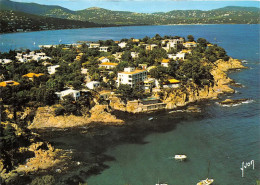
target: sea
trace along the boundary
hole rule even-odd
[[[91,185],[153,185],[159,182],[171,185],[192,185],[203,179],[212,178],[215,185],[256,185],[260,177],[260,98],[259,33],[259,25],[167,25],[165,26],[137,26],[64,30],[4,34],[0,34],[0,51],[4,52],[13,49],[38,49],[38,45],[51,44],[71,44],[80,41],[94,41],[111,39],[118,40],[125,38],[142,38],[146,36],[152,37],[156,34],[165,35],[182,36],[193,35],[195,39],[203,38],[226,49],[229,56],[242,60],[247,69],[232,71],[227,74],[243,87],[233,87],[237,93],[223,95],[217,100],[198,102],[198,106],[202,109],[200,113],[175,112],[170,110],[138,115],[116,113],[127,121],[124,126],[109,126],[87,127],[80,129],[72,129],[42,133],[42,136],[52,142],[55,146],[72,152],[74,160],[79,161],[78,166],[61,176],[73,182],[73,178]],[[245,98],[249,100],[235,106],[220,106],[217,102],[227,98],[236,99]],[[187,155],[188,159],[182,162],[174,160],[174,155],[183,154]]]

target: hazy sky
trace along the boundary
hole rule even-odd
[[[238,0],[228,1],[217,1],[213,0],[209,1],[205,1],[175,0],[120,0],[13,0],[19,2],[32,2],[41,4],[52,5],[59,5],[66,8],[73,10],[80,10],[85,9],[91,7],[99,7],[108,9],[112,10],[116,10],[129,11],[146,13],[161,12],[165,12],[177,9],[180,10],[194,9],[205,10],[209,10],[218,8],[226,6],[249,6],[260,7],[260,3],[258,0],[254,1],[242,1]]]

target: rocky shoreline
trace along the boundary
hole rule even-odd
[[[120,100],[120,98],[113,96],[110,100],[109,105],[100,105],[96,104],[90,111],[90,115],[78,116],[71,115],[65,116],[55,116],[53,107],[39,107],[37,111],[33,121],[29,126],[30,129],[58,128],[66,128],[86,126],[90,124],[97,123],[107,125],[120,125],[124,124],[124,119],[118,119],[114,114],[113,116],[113,111],[119,111],[131,113],[146,113],[139,109],[138,104],[133,105],[128,102],[126,103]],[[236,92],[228,85],[230,84],[234,84],[234,81],[227,76],[227,72],[230,70],[245,69],[246,67],[242,65],[242,62],[236,59],[229,58],[229,61],[220,60],[216,61],[212,68],[211,73],[214,79],[214,86],[208,86],[200,87],[192,83],[180,88],[169,91],[164,91],[162,96],[161,101],[166,104],[165,109],[177,109],[186,106],[191,103],[195,103],[204,100],[211,100],[218,99],[219,95],[226,93],[232,93]],[[153,96],[160,98],[159,93],[154,93]]]

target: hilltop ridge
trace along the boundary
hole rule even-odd
[[[74,11],[60,6],[48,5],[43,5],[35,3],[26,3],[16,2],[8,0],[0,0],[0,10],[7,10],[18,11],[26,13],[50,17],[67,19],[71,20],[88,21],[100,24],[132,25],[156,25],[179,24],[258,24],[260,21],[260,12],[258,7],[249,7],[229,6],[221,8],[206,11],[202,10],[174,10],[167,12],[144,13],[140,13],[125,11],[116,11],[102,8],[98,7],[91,7],[80,10]]]

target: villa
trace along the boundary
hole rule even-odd
[[[86,85],[88,88],[93,90],[94,89],[98,88],[100,86],[100,82],[98,81],[92,81],[86,84]]]
[[[117,82],[117,86],[121,86],[119,85],[124,84],[131,86],[129,87],[134,87],[136,85],[141,82],[141,83],[144,82],[145,79],[147,79],[147,71],[145,70],[138,70],[133,67],[127,67],[129,68],[124,68],[124,70],[123,72],[119,72],[118,75]]]
[[[122,42],[117,45],[121,48],[125,48],[127,44],[126,42]]]
[[[56,70],[56,69],[60,67],[60,65],[53,65],[55,66],[51,66],[47,67],[48,72],[51,76],[51,74],[55,74]]]
[[[169,65],[170,59],[162,59],[161,64],[161,65],[165,67],[169,67]]]
[[[105,57],[101,57],[97,60],[100,61],[102,63],[106,62],[110,62],[111,61],[107,58]]]
[[[183,43],[183,46],[187,47],[185,48],[190,48],[197,47],[197,43],[193,41],[194,42],[187,42]]]
[[[103,46],[105,47],[100,47],[99,50],[101,52],[108,52],[108,48],[110,47]]]
[[[131,52],[131,56],[134,60],[135,59],[139,57],[139,53],[137,52]]]
[[[100,46],[100,44],[96,43],[90,43],[89,46],[89,48],[99,48]]]
[[[28,79],[33,81],[33,80],[36,76],[37,78],[44,75],[43,73],[35,74],[37,73],[29,73],[24,75],[23,76],[23,77],[27,77]]]
[[[80,96],[80,91],[71,89],[69,89],[59,92],[55,92],[56,96],[57,95],[62,101],[64,97],[68,95],[70,95],[75,99],[73,100],[77,100]]]
[[[99,67],[103,67],[107,69],[111,69],[115,68],[118,64],[119,63],[104,62],[100,64],[99,63]]]

